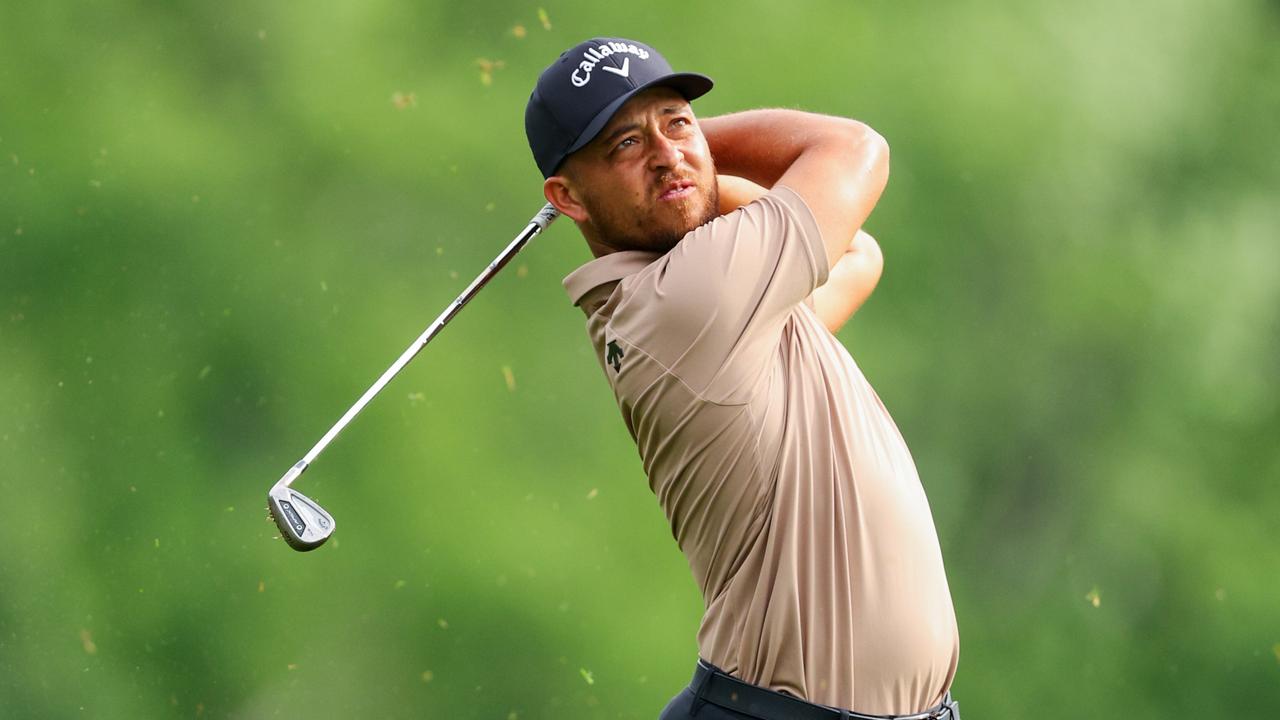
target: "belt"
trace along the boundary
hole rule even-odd
[[[960,720],[957,702],[952,699],[949,692],[938,706],[922,713],[886,716],[870,715],[814,704],[789,695],[747,683],[724,672],[700,659],[691,685],[695,698],[691,714],[696,715],[702,704],[707,702],[761,720]]]

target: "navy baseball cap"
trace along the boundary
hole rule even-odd
[[[583,42],[566,51],[541,74],[527,104],[525,115],[526,134],[537,165],[545,178],[553,175],[567,156],[590,143],[628,99],[646,89],[658,86],[672,87],[690,101],[701,96],[713,88],[713,81],[704,75],[693,73],[675,73],[667,61],[653,48],[641,42],[619,38],[594,38]]]

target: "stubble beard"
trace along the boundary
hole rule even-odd
[[[673,248],[687,234],[718,216],[719,197],[717,180],[713,170],[710,182],[704,187],[699,184],[691,197],[676,202],[665,208],[667,217],[675,216],[674,222],[664,219],[659,223],[658,211],[664,209],[659,206],[650,205],[647,213],[643,207],[635,210],[626,217],[610,208],[592,207],[593,203],[585,200],[597,235],[604,243],[618,250],[642,250],[665,253]],[[701,210],[696,206],[702,202]]]

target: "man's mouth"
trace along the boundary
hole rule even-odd
[[[670,182],[664,185],[662,191],[658,197],[659,201],[674,201],[683,199],[693,194],[696,189],[696,185],[693,181],[687,180],[680,180]]]

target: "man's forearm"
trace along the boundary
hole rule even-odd
[[[856,137],[861,134],[876,135],[866,124],[854,120],[794,110],[778,109],[761,109],[701,119],[699,123],[717,165],[718,172],[745,178],[765,187],[772,187],[800,156],[805,151],[828,140],[833,131]]]

